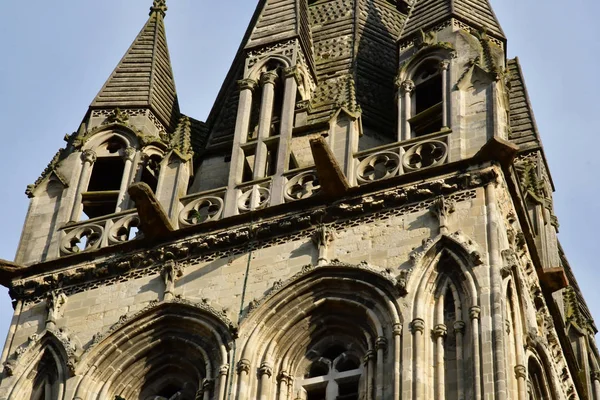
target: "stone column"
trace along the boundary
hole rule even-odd
[[[286,371],[282,371],[279,375],[278,379],[279,383],[278,390],[278,400],[288,400],[289,396],[290,388],[292,384],[293,379]]]
[[[202,399],[205,400],[210,400],[212,390],[214,386],[214,381],[211,379],[204,379],[202,382]]]
[[[503,224],[498,217],[496,194],[494,183],[490,183],[485,188],[485,193],[487,214],[487,225],[490,272],[491,298],[491,311],[492,333],[494,360],[494,378],[496,389],[497,400],[503,400],[507,399],[508,393],[507,382],[506,353],[504,337],[504,316],[502,300],[503,296],[502,279],[500,275],[500,270],[502,267],[502,257],[500,253],[500,241],[499,230],[503,228]]]
[[[413,385],[414,385],[413,398],[417,400],[424,399],[424,381],[423,376],[424,356],[423,352],[424,344],[424,332],[425,324],[423,319],[419,318],[415,318],[411,324],[411,328],[413,336],[413,346],[414,352],[413,356],[414,360]]]
[[[260,389],[260,395],[259,400],[268,400],[268,395],[271,377],[273,372],[270,364],[264,361],[259,369]]]
[[[387,348],[387,341],[385,337],[380,336],[376,340],[375,345],[377,352],[377,358],[376,381],[376,400],[382,400],[384,391],[384,358],[385,352]]]
[[[247,391],[250,367],[250,361],[246,359],[241,359],[237,365],[238,383],[238,387],[237,400],[247,399],[248,395]]]
[[[447,334],[447,328],[445,324],[437,324],[431,333],[435,341],[436,350],[435,357],[435,368],[436,386],[434,390],[435,392],[435,399],[441,400],[445,400],[445,376],[444,353],[444,340]]]
[[[277,158],[276,165],[276,172],[273,181],[271,193],[271,205],[279,204],[284,202],[285,180],[283,175],[286,171],[290,154],[290,148],[294,123],[296,99],[296,95],[298,88],[299,74],[296,66],[284,69],[284,77],[285,81],[284,86],[283,105],[282,107]]]
[[[458,399],[464,399],[464,374],[463,370],[464,366],[463,355],[464,354],[463,347],[464,346],[463,341],[466,324],[462,321],[456,321],[454,324],[454,329],[456,341],[456,353],[457,381]]]
[[[449,113],[448,111],[450,108],[448,92],[449,72],[449,67],[450,63],[449,60],[442,60],[440,63],[440,70],[442,78],[442,127],[447,128],[449,127],[448,118]]]
[[[374,368],[375,352],[371,349],[369,349],[364,357],[363,361],[366,368],[366,386],[365,384],[366,393],[365,400],[373,400],[373,383],[374,375],[373,377]]]
[[[229,177],[224,214],[225,217],[237,214],[238,210],[237,205],[237,191],[236,187],[240,182],[242,177],[245,157],[243,150],[241,147],[247,140],[252,107],[252,94],[257,85],[256,81],[251,79],[244,79],[237,82],[240,88],[238,108],[233,143]]]
[[[268,150],[264,141],[268,138],[271,130],[272,119],[274,103],[275,85],[278,78],[277,72],[269,71],[261,74],[262,96],[262,100],[259,119],[257,142],[254,163],[253,179],[258,179],[266,176],[265,168],[268,155]]]
[[[412,101],[411,97],[413,92],[415,88],[415,83],[411,80],[404,80],[400,86],[400,90],[404,97],[403,106],[404,111],[403,115],[402,124],[402,133],[399,139],[402,140],[407,140],[411,138],[411,129],[409,121],[411,117],[412,113]]]
[[[119,212],[127,209],[127,201],[128,199],[127,190],[130,184],[131,178],[133,172],[132,169],[133,161],[135,157],[136,153],[136,149],[132,147],[127,147],[124,151],[123,158],[125,162],[122,179],[121,183],[115,212]]]
[[[78,183],[76,190],[73,207],[71,212],[70,221],[75,222],[79,219],[82,207],[82,194],[86,187],[88,183],[90,175],[90,169],[97,159],[96,153],[92,150],[85,150],[82,154],[83,165]]]
[[[229,364],[222,364],[219,370],[219,389],[218,400],[225,400],[226,390],[227,377],[229,372]]]
[[[595,400],[599,400],[600,398],[600,371],[596,370],[591,373],[591,378],[593,387],[594,399]]]
[[[518,393],[519,399],[523,400],[527,400],[527,368],[522,365],[516,365],[514,368],[515,375],[517,380],[518,388]]]
[[[474,393],[474,400],[481,400],[481,370],[479,334],[479,318],[481,310],[479,306],[472,306],[469,310],[469,316],[471,320],[472,327],[473,345],[473,363],[474,371],[473,369]]]
[[[400,399],[400,376],[401,354],[401,344],[402,324],[398,323],[393,325],[394,349],[394,399]]]

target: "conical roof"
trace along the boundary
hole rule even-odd
[[[504,33],[490,5],[488,0],[418,0],[410,14],[403,33],[404,38],[421,30],[425,30],[451,17],[453,17],[477,28],[486,29],[489,34],[499,39],[505,39]]]
[[[92,103],[90,108],[150,108],[165,126],[173,128],[179,117],[179,108],[174,80],[167,43],[164,22],[164,18],[166,10],[165,0],[154,0],[154,4],[151,8],[149,19],[98,94]]]

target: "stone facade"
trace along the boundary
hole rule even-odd
[[[600,374],[594,324],[556,235],[559,226],[551,204],[553,187],[518,61],[505,59],[506,39],[486,0],[393,1],[388,0],[261,0],[230,72],[206,123],[180,113],[166,42],[164,0],[155,0],[146,25],[91,105],[83,123],[27,192],[32,200],[15,262],[0,262],[0,282],[9,288],[16,309],[4,351],[0,399],[117,400],[204,400],[563,399],[600,399]]]

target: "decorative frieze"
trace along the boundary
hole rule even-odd
[[[482,171],[452,176],[446,179],[382,191],[366,196],[355,197],[326,206],[319,206],[303,212],[290,213],[279,217],[264,220],[251,225],[228,228],[146,250],[99,260],[93,264],[77,266],[68,270],[15,280],[11,289],[13,296],[37,302],[42,294],[57,288],[60,281],[64,292],[68,295],[111,283],[115,276],[130,279],[159,273],[164,261],[171,259],[184,265],[205,262],[246,252],[250,241],[252,249],[266,248],[287,242],[308,238],[313,234],[315,226],[326,225],[336,231],[352,226],[374,222],[394,216],[404,215],[428,209],[438,196],[444,195],[457,203],[476,197],[474,190],[497,178],[494,168]],[[472,253],[475,261],[483,259],[481,253]],[[99,240],[92,237],[92,244]]]

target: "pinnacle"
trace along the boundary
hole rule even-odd
[[[150,13],[149,15],[151,16],[156,13],[162,15],[160,16],[165,17],[167,9],[169,8],[166,6],[166,0],[154,0],[153,4],[150,8]]]

